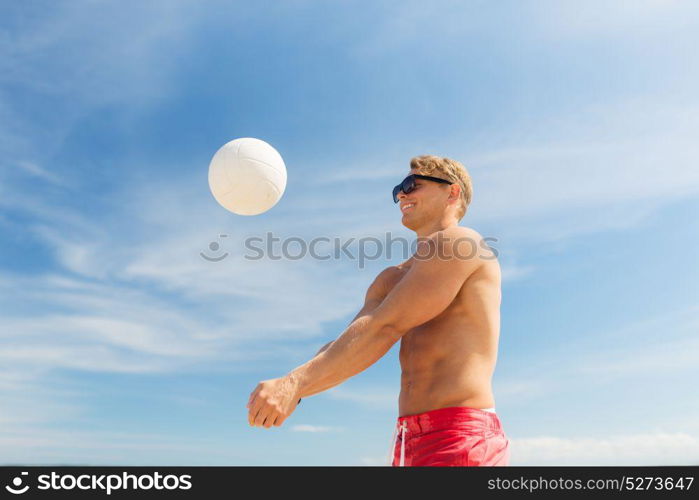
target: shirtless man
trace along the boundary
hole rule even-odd
[[[462,164],[448,158],[426,155],[411,159],[410,175],[394,189],[394,201],[400,204],[403,225],[418,234],[417,252],[401,265],[388,267],[378,275],[367,291],[364,306],[342,334],[324,347],[309,361],[282,377],[261,382],[252,393],[247,406],[250,426],[280,426],[296,407],[300,399],[329,389],[368,368],[400,340],[401,389],[399,399],[399,415],[394,440],[393,465],[426,466],[508,465],[510,453],[508,439],[495,412],[491,380],[496,363],[500,321],[500,269],[494,253],[476,231],[458,225],[472,199],[471,179]]]

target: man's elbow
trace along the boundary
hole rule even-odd
[[[381,335],[397,341],[404,335],[416,326],[412,318],[407,315],[396,313],[394,308],[386,309],[379,307],[369,319],[373,326],[373,330],[377,332]]]
[[[404,327],[396,322],[389,322],[383,321],[378,323],[377,321],[376,330],[379,336],[387,338],[393,342],[396,342],[409,330]]]

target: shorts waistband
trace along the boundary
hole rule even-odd
[[[398,426],[405,426],[407,433],[414,434],[444,429],[459,429],[476,432],[485,430],[502,431],[502,425],[496,413],[491,411],[486,411],[482,409],[460,406],[462,407],[449,407],[437,409],[422,413],[398,417]]]

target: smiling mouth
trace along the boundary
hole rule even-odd
[[[401,207],[401,211],[404,213],[408,210],[414,207],[414,203],[408,203]]]

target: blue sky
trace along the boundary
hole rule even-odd
[[[461,160],[474,178],[474,200],[463,223],[496,240],[504,276],[500,352],[494,382],[497,411],[513,444],[512,464],[686,464],[699,462],[699,285],[697,266],[699,190],[697,6],[686,1],[650,0],[629,2],[435,2],[266,2],[5,2],[0,13],[0,463],[178,465],[374,465],[385,459],[396,415],[399,375],[396,348],[371,368],[337,388],[306,400],[282,428],[265,430],[247,427],[245,404],[257,381],[285,374],[343,331],[360,306],[374,275],[400,258],[374,260],[362,268],[351,259],[246,261],[242,241],[247,236],[353,237],[410,236],[388,194],[417,154],[436,154]],[[216,204],[207,188],[207,164],[218,147],[236,137],[257,137],[270,143],[283,155],[289,172],[286,194],[272,210],[255,218],[231,215]],[[231,255],[217,264],[198,256],[214,240]]]

